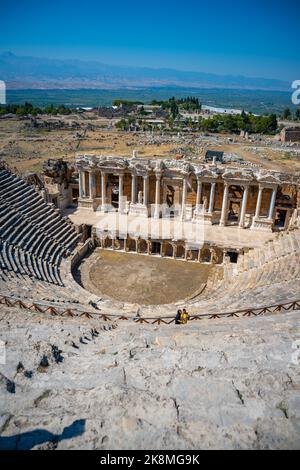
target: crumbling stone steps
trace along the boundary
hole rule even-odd
[[[42,275],[40,272],[36,263],[35,256],[28,252],[25,252],[25,255],[26,263],[29,269],[32,276],[34,276],[39,279],[42,279]]]
[[[29,265],[28,265],[26,257],[26,253],[23,250],[17,249],[20,261],[20,263],[19,263],[23,268],[25,270],[25,274],[30,275],[28,276],[32,275],[32,272]]]
[[[23,213],[24,216],[27,217],[28,211],[33,210],[42,205],[42,201],[41,201],[39,196],[37,193],[33,193],[35,194],[29,195],[20,204],[16,205],[15,206],[19,212]]]
[[[66,224],[62,225],[60,222],[60,225],[56,227],[57,228],[53,231],[52,229],[51,234],[52,238],[60,242],[67,233],[71,233],[71,231],[74,233],[76,233],[73,229]]]
[[[43,220],[48,212],[48,210],[47,206],[45,206],[41,205],[32,211],[27,213],[27,218],[29,218],[33,224],[34,223],[35,225],[39,225]]]
[[[2,189],[4,190],[10,186],[15,180],[13,176],[8,176],[1,179],[1,191]]]
[[[26,190],[18,193],[19,194],[14,194],[10,196],[6,196],[6,194],[4,194],[3,193],[2,198],[4,198],[5,202],[13,207],[20,207],[23,203],[24,199],[26,202],[30,196],[32,198],[33,195],[37,193],[33,193],[26,188]]]
[[[42,258],[48,261],[55,262],[55,259],[51,260],[51,253],[56,252],[56,250],[63,252],[64,251],[62,247],[53,242],[54,241],[50,238],[44,239],[43,235],[42,237],[41,235],[41,241],[39,245],[36,250],[36,253]]]
[[[48,214],[43,220],[43,221],[36,223],[35,221],[35,224],[41,228],[45,232],[50,232],[51,234],[52,227],[54,222],[57,221],[61,223],[61,220],[58,214],[52,212],[52,211],[48,213]]]
[[[28,193],[28,186],[24,185],[26,184],[15,183],[14,184],[7,187],[8,188],[1,187],[0,192],[0,196],[2,197],[4,196],[6,201],[9,202],[13,202],[14,199],[19,200],[26,194]]]
[[[41,259],[41,262],[44,268],[45,275],[46,279],[49,283],[53,283],[56,284],[56,280],[55,277],[52,277],[52,271],[51,267],[47,261],[43,259]]]
[[[17,224],[18,220],[18,214],[15,213],[3,223],[0,228],[0,237],[1,235],[4,239],[10,233],[12,225]]]

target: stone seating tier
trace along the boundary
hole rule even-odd
[[[71,223],[66,221],[55,208],[52,204],[47,204],[35,189],[13,173],[6,169],[0,169],[0,244],[1,266],[2,271],[6,273],[13,272],[15,277],[23,282],[25,277],[36,278],[43,282],[62,286],[63,284],[60,274],[60,267],[62,260],[72,252],[78,241],[79,236],[75,231]]]

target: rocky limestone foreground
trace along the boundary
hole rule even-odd
[[[300,341],[299,312],[289,312],[252,318],[193,321],[186,326],[166,326],[140,325],[127,321],[119,321],[118,325],[94,319],[58,318],[2,306],[0,312],[0,339],[5,342],[6,364],[0,364],[0,449],[217,449],[300,449],[300,370],[299,363]]]

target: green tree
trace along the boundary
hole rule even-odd
[[[116,123],[115,126],[117,129],[124,130],[128,130],[128,124],[126,120],[124,119],[122,119]]]
[[[178,106],[174,97],[170,99],[170,112],[174,120],[176,117],[179,113],[179,111]]]
[[[291,118],[291,112],[289,108],[288,107],[284,109],[283,113],[283,117],[284,119],[288,119]]]

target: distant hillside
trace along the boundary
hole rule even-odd
[[[7,81],[7,89],[48,89],[61,88],[66,89],[89,88],[96,88],[103,89],[157,87],[171,86],[186,87],[250,89],[287,91],[290,87],[289,83],[284,81],[264,78],[251,78],[242,76],[220,75],[200,72],[182,71],[164,68],[157,69],[142,67],[132,67],[108,65],[95,61],[69,60],[62,60],[22,56],[18,56],[10,52],[0,53],[0,79]]]

